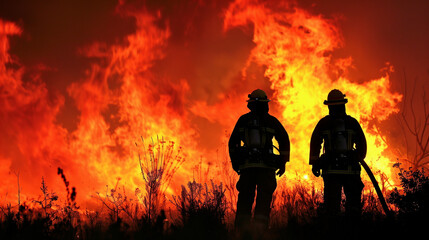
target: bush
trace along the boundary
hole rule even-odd
[[[274,193],[273,200],[273,205],[274,210],[272,214],[272,225],[276,226],[277,225],[279,226],[289,224],[292,222],[302,224],[311,222],[317,215],[317,209],[321,206],[323,197],[321,192],[317,191],[314,186],[310,186],[299,182],[295,186],[288,188],[279,189]]]
[[[399,175],[401,183],[402,189],[395,188],[390,195],[388,199],[388,202],[394,205],[397,211],[397,221],[399,224],[401,234],[402,234],[408,238],[413,237],[423,236],[428,223],[429,205],[429,177],[426,175],[424,170],[412,170],[411,168],[408,170],[404,170],[397,165],[400,170]]]
[[[173,203],[180,214],[183,230],[178,237],[182,238],[201,239],[224,239],[227,234],[225,223],[225,215],[227,207],[224,188],[221,182],[218,186],[212,180],[210,188],[207,183],[203,185],[194,181],[188,183],[188,188],[182,185],[181,196],[173,196]]]
[[[415,217],[422,217],[426,216],[429,212],[429,177],[425,175],[424,170],[411,170],[411,167],[408,171],[400,168],[399,176],[401,181],[402,190],[394,189],[389,198],[388,201],[394,205],[397,209],[400,215],[412,215]]]

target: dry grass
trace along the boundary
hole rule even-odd
[[[175,144],[172,140],[168,142],[163,139],[157,138],[155,142],[153,138],[146,148],[144,139],[141,137],[141,147],[139,153],[138,152],[139,165],[144,183],[143,192],[141,189],[137,188],[135,192],[137,197],[141,200],[144,210],[144,215],[148,222],[153,223],[161,212],[161,211],[165,206],[165,192],[169,186],[172,178],[177,169],[182,165],[185,160],[182,155],[181,147],[180,146],[175,154]],[[139,147],[139,146],[136,142],[136,146]]]
[[[180,154],[182,150],[175,151],[173,143],[157,139],[146,146],[142,139],[141,151],[139,155],[139,164],[144,184],[136,193],[137,198],[130,198],[123,187],[121,189],[119,179],[114,187],[106,187],[106,192],[96,196],[103,208],[99,211],[80,210],[75,201],[77,190],[71,187],[63,171],[59,168],[58,173],[65,185],[67,196],[62,202],[55,192],[50,191],[43,177],[40,186],[41,195],[36,199],[24,202],[16,206],[10,204],[0,207],[0,232],[3,239],[28,239],[32,238],[55,239],[235,239],[236,235],[228,225],[233,220],[236,201],[235,173],[226,171],[219,173],[219,183],[211,180],[204,182],[190,181],[182,190],[180,196],[173,196],[171,201],[174,208],[167,212],[162,209],[166,200],[165,192],[176,170],[184,160]],[[413,236],[420,236],[426,223],[428,178],[424,172],[408,171],[400,170],[402,190],[394,190],[390,196],[390,201],[396,208],[396,219],[387,219],[383,214],[373,191],[365,191],[362,197],[363,211],[361,227],[357,236],[369,236],[397,239]],[[278,187],[273,198],[271,221],[271,230],[267,231],[266,239],[313,239],[320,236],[326,224],[321,209],[323,198],[323,193],[307,182],[296,182],[286,187]],[[226,157],[222,163],[225,169],[231,169]],[[339,227],[344,227],[347,223],[339,222]],[[416,221],[415,216],[424,216]],[[165,224],[168,217],[170,224]],[[171,219],[175,215],[178,219]]]

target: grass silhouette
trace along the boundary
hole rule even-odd
[[[25,201],[18,205],[8,204],[0,207],[0,239],[177,239],[240,239],[232,227],[233,217],[231,206],[236,205],[228,197],[228,190],[223,183],[210,180],[206,182],[189,181],[187,185],[183,185],[180,195],[173,196],[169,201],[173,207],[165,210],[162,204],[166,199],[160,183],[151,181],[168,181],[166,167],[162,173],[153,173],[166,166],[168,158],[165,154],[161,162],[156,149],[164,149],[164,153],[169,152],[170,156],[176,156],[169,147],[173,143],[159,142],[160,146],[154,144],[151,150],[145,150],[151,154],[147,160],[141,154],[140,164],[144,181],[143,191],[137,194],[140,198],[130,198],[120,186],[120,178],[113,188],[106,188],[106,194],[98,193],[96,197],[104,208],[99,211],[81,210],[76,203],[77,190],[70,185],[63,170],[58,168],[58,174],[64,182],[67,194],[66,199],[62,199],[54,192],[50,190],[43,177],[40,186],[41,196],[31,201]],[[400,168],[399,176],[402,186],[391,191],[387,197],[394,213],[394,218],[389,218],[384,215],[374,192],[370,191],[365,192],[362,197],[363,211],[360,223],[352,232],[356,238],[371,237],[389,239],[402,239],[424,235],[427,220],[429,196],[429,178],[423,170],[405,170]],[[306,239],[323,238],[331,234],[332,226],[326,226],[329,221],[323,210],[323,193],[308,184],[299,183],[287,188],[277,189],[273,201],[270,230],[258,235],[264,239]],[[342,239],[351,234],[346,216],[343,214],[337,217],[333,239]]]

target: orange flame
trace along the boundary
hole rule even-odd
[[[367,160],[372,167],[392,177],[392,162],[383,155],[388,146],[382,141],[383,137],[374,131],[374,124],[378,124],[389,116],[399,111],[397,105],[401,100],[401,95],[389,92],[389,71],[384,77],[360,84],[347,79],[347,71],[352,65],[352,58],[340,59],[334,59],[331,53],[343,44],[339,31],[331,21],[324,19],[320,16],[313,16],[304,10],[296,8],[287,8],[287,11],[275,10],[261,4],[248,1],[236,1],[229,9],[226,15],[225,24],[226,29],[249,24],[253,24],[254,32],[253,40],[256,45],[249,58],[248,66],[253,62],[266,66],[265,75],[271,82],[271,87],[275,92],[275,98],[280,106],[281,119],[291,137],[291,162],[288,169],[288,178],[291,174],[305,179],[310,171],[308,164],[309,148],[309,138],[318,120],[327,114],[327,108],[322,103],[330,90],[337,88],[344,92],[349,99],[347,106],[347,112],[361,123],[367,138],[368,148]]]
[[[386,156],[385,151],[388,147],[376,127],[392,114],[398,112],[397,104],[401,99],[401,95],[389,91],[389,72],[379,79],[358,83],[347,78],[347,72],[352,66],[352,58],[335,59],[331,53],[343,45],[341,34],[333,21],[314,15],[288,4],[238,0],[229,5],[223,16],[224,35],[239,28],[252,36],[253,47],[237,72],[228,75],[227,79],[221,79],[223,92],[211,92],[210,100],[190,97],[197,91],[210,92],[210,86],[198,85],[189,79],[173,80],[153,68],[156,62],[165,59],[172,34],[169,23],[157,24],[162,18],[161,12],[151,14],[145,10],[128,11],[121,8],[123,2],[119,2],[118,11],[136,19],[136,32],[127,36],[125,43],[111,46],[98,42],[81,49],[80,53],[91,59],[92,63],[84,78],[69,85],[67,91],[74,101],[79,112],[79,122],[76,130],[66,129],[57,123],[56,115],[64,105],[64,95],[49,92],[40,75],[35,75],[28,81],[23,81],[23,75],[26,70],[15,58],[9,55],[9,36],[21,34],[22,30],[14,23],[0,21],[0,122],[2,126],[7,126],[1,134],[0,159],[0,173],[3,184],[0,188],[0,194],[10,193],[4,201],[15,201],[16,177],[9,172],[19,173],[23,199],[38,196],[39,180],[42,176],[55,191],[62,192],[63,184],[55,174],[57,167],[61,167],[72,186],[76,186],[78,202],[86,202],[97,191],[101,191],[105,185],[114,186],[117,178],[131,191],[143,185],[135,142],[142,138],[147,139],[161,137],[182,147],[184,156],[187,160],[175,174],[171,184],[170,193],[194,177],[193,167],[201,162],[208,169],[214,166],[222,167],[217,149],[226,147],[222,143],[225,139],[214,137],[209,134],[232,130],[234,123],[240,115],[246,112],[245,99],[250,90],[270,86],[273,100],[271,104],[273,115],[277,116],[285,126],[291,141],[291,161],[288,165],[286,179],[295,178],[313,182],[308,165],[309,138],[316,122],[328,112],[322,103],[331,89],[337,88],[345,92],[349,100],[346,111],[360,121],[367,136],[369,165],[391,177],[391,162]],[[222,181],[219,171],[207,170],[205,179],[213,178]],[[201,141],[213,143],[208,149],[200,147]],[[167,65],[161,70],[169,73],[171,65]],[[243,42],[237,41],[233,46],[241,46]],[[230,77],[235,74],[242,77]],[[262,72],[261,78],[255,79]]]

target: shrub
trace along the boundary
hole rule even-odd
[[[426,216],[429,212],[429,177],[425,175],[424,169],[420,170],[411,170],[413,169],[405,170],[400,168],[399,176],[401,182],[402,190],[395,188],[388,199],[389,203],[392,203],[397,209],[399,214],[404,215],[412,215],[415,217],[422,217]]]
[[[225,193],[222,183],[217,184],[212,181],[210,187],[207,183],[203,184],[198,183],[194,181],[188,183],[188,188],[182,185],[181,196],[173,196],[173,203],[180,214],[182,224],[185,236],[197,239],[221,239],[227,234],[225,223],[225,215],[227,208]]]
[[[427,217],[429,213],[429,179],[424,170],[411,170],[413,169],[405,170],[400,168],[399,176],[401,183],[402,189],[395,188],[390,195],[388,199],[388,202],[394,205],[397,211],[397,220],[398,225],[397,232],[402,236],[408,238],[423,236],[426,232],[428,222]]]

